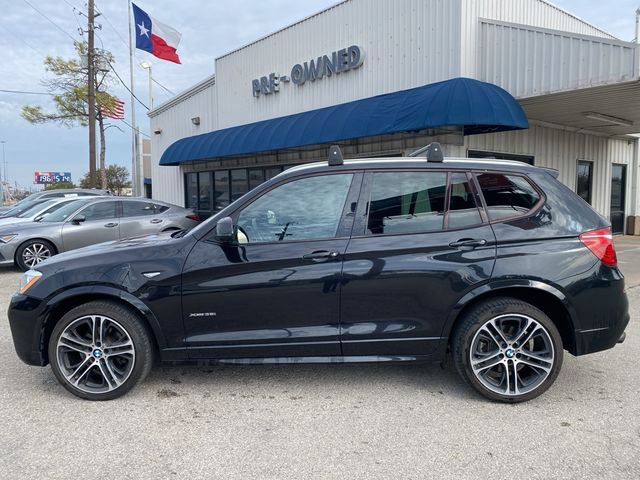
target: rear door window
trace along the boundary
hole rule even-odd
[[[117,218],[116,209],[117,203],[114,201],[107,201],[93,204],[88,206],[81,211],[80,214],[84,215],[87,221],[103,220]]]
[[[444,213],[447,176],[446,172],[382,172],[373,174],[367,229],[367,235],[388,234],[399,234],[438,230],[443,230]]]
[[[540,200],[540,195],[528,180],[524,177],[516,175],[497,173],[483,173],[477,175],[477,179],[486,204],[488,216],[491,221],[527,215],[535,206]]]
[[[482,218],[474,198],[474,193],[467,177],[466,173],[452,173],[450,180],[450,190],[449,207],[447,215],[447,228],[452,229],[481,224]]]
[[[156,213],[154,208],[154,204],[149,202],[133,201],[122,201],[123,213],[122,217],[132,217],[152,215]]]

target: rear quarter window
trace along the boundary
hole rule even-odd
[[[499,220],[527,215],[536,205],[540,200],[541,196],[529,181],[524,177],[517,175],[497,173],[480,173],[476,177],[486,204],[487,212],[488,216],[491,221]]]

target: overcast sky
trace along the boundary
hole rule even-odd
[[[333,4],[337,0],[208,0],[138,0],[137,4],[157,19],[172,26],[182,33],[182,41],[178,50],[184,64],[180,65],[162,61],[140,50],[136,54],[136,93],[143,102],[147,102],[147,73],[138,64],[144,60],[152,62],[154,77],[170,91],[176,93],[212,74],[216,57]],[[86,24],[86,18],[77,14],[86,11],[84,0],[1,0],[0,40],[4,53],[0,68],[0,89],[42,92],[41,80],[46,76],[42,62],[46,55],[73,56],[72,39],[81,39],[77,31]],[[30,187],[35,170],[71,171],[75,181],[87,171],[87,129],[77,127],[70,129],[52,124],[32,126],[20,117],[21,107],[26,104],[39,104],[46,108],[49,104],[46,96],[0,93],[0,139],[5,141],[8,178],[22,186]],[[635,9],[640,6],[640,0],[555,0],[555,4],[624,40],[631,40],[634,36]],[[115,68],[124,81],[128,82],[129,74],[127,41],[127,0],[96,0],[96,7],[104,14],[96,20],[102,25],[95,44],[113,52],[116,60]],[[111,127],[107,132],[107,162],[130,166],[130,129],[120,122],[115,122],[123,131]],[[121,84],[114,84],[113,92],[126,102],[127,121],[130,117],[129,94]],[[149,134],[149,122],[143,107],[139,106],[136,111],[141,131]],[[158,104],[172,97],[170,93],[154,84],[154,103]],[[48,17],[50,21],[36,11],[30,4]]]

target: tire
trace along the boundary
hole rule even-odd
[[[27,241],[20,245],[16,251],[15,260],[16,265],[23,271],[26,271],[37,266],[38,264],[56,254],[57,252],[53,244],[47,240],[35,239]]]
[[[153,348],[150,334],[136,314],[118,303],[107,301],[92,301],[73,309],[63,316],[53,329],[48,346],[49,359],[53,372],[58,380],[68,391],[81,398],[89,400],[111,400],[124,395],[147,376],[153,364]]]
[[[514,298],[501,297],[491,299],[474,307],[464,315],[452,338],[452,352],[457,371],[464,381],[485,397],[497,402],[514,403],[528,401],[542,394],[553,384],[561,369],[563,358],[563,345],[561,336],[557,328],[547,315],[531,304]]]

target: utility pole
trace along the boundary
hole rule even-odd
[[[94,4],[94,0],[88,0],[88,49],[87,53],[88,73],[88,101],[89,141],[89,178],[91,187],[96,187],[96,117],[95,84],[95,62],[94,39],[94,21],[95,17]]]
[[[4,184],[1,180],[0,183],[0,205],[4,205],[5,198],[4,191]],[[2,145],[2,155],[3,163],[5,166],[5,176],[6,174],[6,170],[5,149],[5,145],[6,141],[2,140],[0,142]]]

